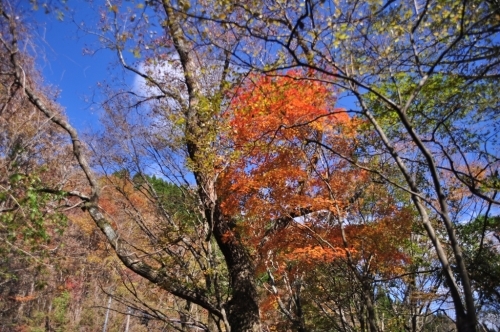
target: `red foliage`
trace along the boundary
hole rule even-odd
[[[224,213],[235,219],[245,219],[239,229],[252,246],[266,248],[259,244],[266,232],[278,219],[292,219],[310,211],[329,211],[332,204],[331,185],[335,183],[335,191],[344,191],[337,185],[344,180],[356,176],[339,157],[323,161],[317,143],[336,141],[337,146],[348,153],[350,146],[349,138],[353,136],[353,121],[344,110],[335,108],[335,97],[330,87],[318,80],[303,79],[303,72],[291,71],[285,76],[274,76],[252,75],[236,91],[228,117],[231,128],[227,140],[234,150],[231,164],[220,177],[219,191],[223,196],[221,205]],[[284,257],[303,257],[304,261],[331,260],[342,252],[319,244],[314,237],[304,237],[304,233],[312,231],[295,227],[295,230],[282,230],[273,235],[274,250],[281,247]]]
[[[252,75],[237,89],[227,117],[230,129],[226,139],[233,150],[230,164],[221,175],[218,185],[221,196],[223,213],[237,221],[239,231],[250,247],[256,248],[262,259],[272,250],[273,259],[295,269],[305,269],[310,265],[326,263],[345,256],[347,249],[355,260],[364,261],[370,260],[372,268],[393,272],[408,260],[401,252],[397,239],[407,237],[410,218],[405,211],[398,211],[388,198],[376,206],[377,213],[375,222],[369,224],[357,223],[344,225],[350,248],[345,248],[342,240],[340,224],[353,208],[352,199],[358,187],[366,187],[370,180],[368,172],[355,168],[338,155],[350,157],[355,152],[356,136],[361,121],[349,117],[345,111],[334,107],[335,99],[333,91],[319,80],[303,79],[304,73],[291,71],[285,76]],[[321,148],[322,144],[335,147],[336,153]],[[384,189],[373,185],[367,191],[375,192]],[[262,272],[265,267],[262,260],[257,272]],[[275,227],[278,222],[287,226]]]

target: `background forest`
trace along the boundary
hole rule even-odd
[[[499,155],[500,2],[493,0],[344,1],[340,0],[195,0],[18,1],[0,1],[0,331],[361,331],[365,332],[500,331],[500,270]],[[93,40],[82,51],[90,57],[101,51],[111,56],[108,79],[95,84],[91,102],[100,115],[99,125],[83,132],[60,100],[58,89],[43,79],[41,43],[36,32],[41,10],[48,20],[74,21],[75,32]],[[91,21],[78,20],[78,6],[93,14]]]

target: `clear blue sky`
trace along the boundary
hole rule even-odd
[[[108,49],[101,49],[93,54],[84,54],[84,48],[94,51],[100,47],[97,36],[81,31],[78,26],[83,22],[85,27],[98,30],[99,14],[98,10],[104,1],[98,0],[89,2],[83,1],[68,1],[69,11],[64,11],[65,15],[62,21],[58,20],[54,12],[46,14],[43,8],[33,9],[32,5],[27,1],[20,0],[26,22],[35,22],[37,35],[35,39],[40,49],[37,56],[38,64],[47,83],[61,90],[58,101],[65,109],[71,123],[80,131],[99,127],[99,106],[92,102],[102,100],[98,93],[97,84],[106,80],[112,84],[111,73],[116,73],[118,67],[116,54]],[[354,97],[342,97],[337,106],[349,108],[354,107]],[[132,80],[133,76],[129,74],[128,79]]]
[[[99,93],[96,89],[97,83],[106,80],[109,76],[110,70],[108,70],[110,64],[117,60],[115,54],[108,50],[101,50],[92,55],[84,55],[84,48],[96,49],[98,45],[96,36],[89,35],[79,30],[76,24],[84,21],[86,25],[96,27],[98,17],[95,11],[86,2],[72,2],[72,10],[76,13],[72,19],[69,12],[63,21],[58,21],[53,13],[46,14],[43,9],[25,11],[27,21],[35,21],[35,29],[38,35],[34,37],[40,49],[37,53],[37,62],[46,82],[60,89],[61,93],[57,101],[64,107],[71,122],[78,130],[83,130],[98,126],[98,106],[91,101],[97,98],[94,94]]]

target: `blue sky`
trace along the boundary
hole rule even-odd
[[[99,19],[98,7],[102,5],[102,1],[89,2],[79,1],[68,1],[69,11],[65,11],[65,16],[62,21],[58,20],[54,12],[47,14],[43,8],[36,10],[25,0],[21,2],[26,22],[34,21],[37,35],[35,39],[40,49],[37,53],[37,62],[46,82],[60,90],[60,95],[57,101],[64,107],[72,125],[80,131],[99,127],[99,105],[92,102],[102,100],[97,89],[97,84],[106,80],[112,84],[111,73],[117,69],[117,59],[116,54],[108,49],[101,49],[92,54],[84,53],[85,48],[94,51],[100,47],[97,36],[79,30],[78,25],[83,22],[86,27],[97,28]],[[352,108],[354,104],[354,98],[344,96],[338,100],[338,107]],[[133,76],[129,75],[128,79],[132,82]]]
[[[42,8],[35,11],[26,11],[26,21],[35,20],[37,35],[35,39],[39,48],[37,52],[37,62],[46,83],[60,89],[60,96],[57,101],[64,107],[71,122],[79,131],[98,126],[98,106],[91,103],[95,96],[97,83],[106,79],[109,75],[108,65],[116,58],[110,50],[101,50],[91,55],[84,55],[84,48],[95,48],[97,37],[79,31],[76,24],[83,21],[87,25],[95,23],[96,13],[86,3],[76,2],[77,6],[71,9],[76,13],[74,22],[68,14],[63,21],[56,20],[55,14],[46,14]]]

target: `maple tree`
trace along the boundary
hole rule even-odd
[[[353,96],[357,102],[349,111],[367,122],[372,129],[366,132],[358,158],[349,158],[352,165],[369,171],[397,188],[403,188],[408,192],[440,263],[454,306],[454,317],[458,331],[475,331],[479,328],[473,288],[463,254],[464,244],[457,234],[456,222],[463,221],[474,203],[478,211],[485,211],[489,204],[498,205],[495,170],[498,166],[498,136],[486,128],[498,128],[498,117],[491,112],[498,108],[498,95],[493,91],[498,78],[498,4],[488,1],[419,1],[410,3],[402,1],[367,1],[363,3],[342,1],[298,1],[269,3],[264,1],[243,3],[235,2],[219,2],[220,8],[229,8],[220,16],[221,9],[215,9],[211,18],[231,27],[245,41],[234,53],[240,65],[267,72],[293,67],[300,67],[321,73],[324,80],[337,87],[340,94]],[[386,169],[370,166],[369,161],[383,158]],[[461,190],[470,196],[456,195]],[[393,170],[399,172],[400,176],[394,176]],[[458,206],[456,197],[462,197]],[[330,150],[337,151],[332,144]]]
[[[301,80],[297,73],[291,72],[285,77],[251,76],[236,92],[228,117],[230,131],[227,135],[234,152],[227,171],[223,175],[225,188],[221,191],[228,193],[223,203],[226,213],[249,213],[251,217],[259,214],[262,220],[270,221],[285,216],[300,215],[300,209],[312,211],[321,210],[328,204],[328,200],[322,201],[318,197],[327,197],[316,191],[321,191],[321,177],[326,175],[327,167],[317,168],[320,156],[318,151],[307,146],[308,140],[324,136],[327,129],[334,128],[340,131],[342,125],[348,125],[348,118],[342,110],[329,109],[334,103],[332,92],[319,83]]]
[[[358,313],[359,321],[353,325],[364,330],[369,323],[371,332],[378,329],[374,303],[370,302],[375,292],[375,285],[369,278],[389,278],[406,273],[410,259],[401,249],[409,238],[413,221],[411,209],[398,207],[385,187],[374,183],[367,172],[352,167],[348,161],[310,142],[320,142],[333,145],[345,156],[353,156],[356,152],[356,139],[363,124],[359,119],[349,117],[343,109],[335,108],[334,92],[319,80],[313,80],[299,71],[290,71],[276,76],[250,75],[235,93],[229,113],[228,135],[233,152],[229,157],[231,161],[221,176],[219,183],[219,192],[228,194],[222,197],[222,211],[233,216],[240,232],[244,234],[249,247],[254,248],[258,274],[267,275],[264,285],[268,293],[262,305],[271,323],[273,303],[296,330],[305,331],[315,315],[305,311],[306,306],[314,312],[322,312],[311,294],[319,294],[314,285],[305,285],[307,280],[320,280],[329,266],[345,264],[360,287],[360,306],[370,312],[366,321],[362,312]],[[387,196],[380,204],[377,200],[382,194]],[[280,330],[286,325],[276,325]]]
[[[281,300],[287,297],[276,290],[276,285],[283,281],[283,275],[286,264],[282,259],[301,257],[302,264],[295,265],[298,271],[318,261],[329,260],[342,254],[336,248],[319,243],[315,237],[303,236],[309,232],[295,224],[295,218],[304,218],[312,212],[328,209],[330,203],[325,187],[325,177],[328,169],[319,167],[321,156],[318,151],[307,147],[307,139],[324,135],[328,124],[335,124],[337,128],[348,121],[344,112],[330,108],[334,103],[333,94],[319,82],[300,80],[300,73],[291,71],[285,76],[272,77],[252,74],[236,91],[228,115],[228,144],[234,152],[228,157],[231,161],[221,176],[218,186],[221,196],[221,211],[234,219],[240,234],[228,234],[227,242],[235,236],[244,236],[249,247],[253,248],[258,264],[257,273],[278,274],[270,286],[269,300],[277,299],[281,310],[299,331],[305,328],[299,302],[294,300],[287,305]],[[293,283],[297,271],[289,271],[290,275],[287,282]],[[278,261],[275,270],[268,266],[269,260]],[[318,238],[324,235],[319,229],[312,234]]]

